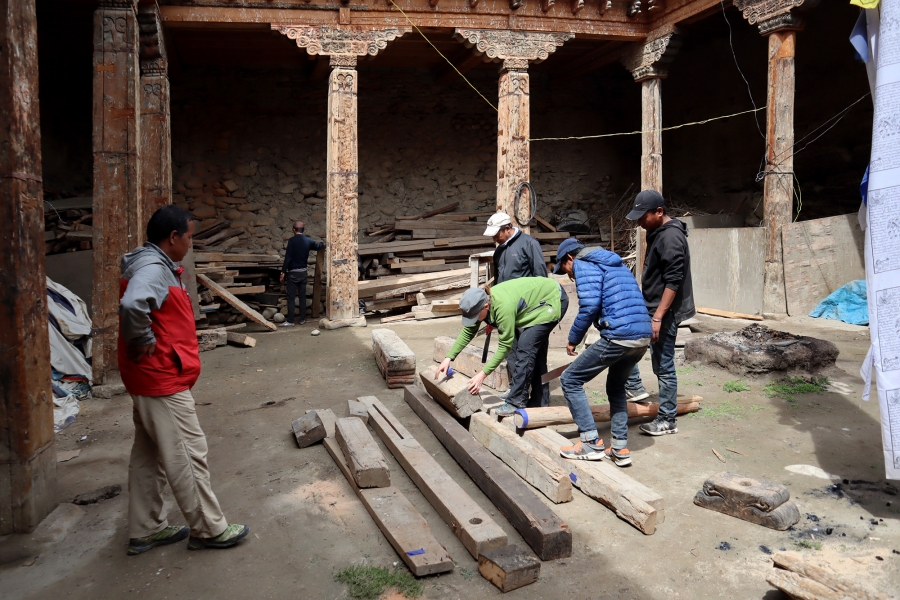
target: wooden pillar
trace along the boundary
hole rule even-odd
[[[661,93],[661,78],[655,77],[646,79],[641,82],[642,108],[642,144],[641,167],[641,190],[655,190],[662,194],[662,137],[661,124],[662,120]]]
[[[530,230],[528,219],[534,216],[530,214],[530,195],[527,188],[522,190],[519,200],[517,213],[515,205],[516,188],[519,184],[530,180],[530,113],[528,59],[506,59],[500,72],[498,114],[497,210],[505,212],[513,218],[513,224],[529,234]]]
[[[769,34],[766,152],[766,176],[764,182],[764,226],[766,230],[765,271],[763,306],[763,313],[782,314],[787,312],[781,229],[785,225],[790,224],[793,216],[793,154],[794,129],[793,125],[795,86],[795,67],[794,63],[796,30],[779,30]]]
[[[139,92],[140,76],[138,61],[138,30],[134,4],[131,0],[102,0],[94,15],[93,136],[94,170],[93,218],[93,259],[94,265],[92,314],[94,333],[92,368],[95,385],[103,383],[109,373],[117,368],[118,304],[121,256],[140,244],[144,227],[141,202],[139,112],[141,100]]]
[[[359,318],[357,281],[358,277],[358,259],[357,255],[358,233],[357,80],[356,55],[332,55],[330,60],[332,69],[329,80],[328,101],[327,147],[327,283],[328,295],[326,307],[327,318],[332,321],[355,319]]]
[[[163,34],[158,7],[155,3],[139,6],[138,17],[140,32],[140,144],[142,197],[141,202],[144,221],[148,219],[157,209],[172,202],[172,176],[169,79]],[[139,239],[143,240],[143,230]]]
[[[0,0],[0,163],[0,218],[4,232],[0,239],[0,327],[4,340],[0,347],[0,535],[31,531],[56,505],[56,448],[54,438],[43,233],[43,195],[41,173],[41,149],[38,85],[37,29],[34,0]]]

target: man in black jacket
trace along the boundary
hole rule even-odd
[[[663,196],[654,190],[645,190],[637,195],[633,209],[625,218],[637,221],[647,232],[647,247],[642,278],[642,291],[652,321],[651,356],[653,371],[658,378],[660,407],[657,418],[652,422],[641,425],[640,429],[647,434],[656,436],[676,433],[677,379],[674,358],[678,324],[695,315],[691,277],[687,227],[683,222],[667,216]],[[639,369],[636,365],[626,385],[627,396],[633,401],[648,397],[641,381]]]
[[[498,244],[493,256],[494,286],[509,280],[525,277],[547,277],[546,265],[540,245],[536,239],[512,226],[510,215],[499,211],[489,219],[484,235],[492,237],[493,241]]]
[[[288,242],[280,279],[281,283],[286,283],[288,315],[281,327],[293,327],[295,315],[295,300],[299,291],[300,324],[305,323],[306,311],[306,289],[308,277],[307,263],[310,251],[323,251],[324,243],[314,241],[303,233],[306,225],[301,221],[296,221],[292,227],[294,235]]]

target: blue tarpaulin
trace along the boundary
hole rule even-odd
[[[868,325],[869,321],[866,284],[866,280],[857,280],[849,283],[836,290],[818,304],[808,316],[837,320],[856,325]]]

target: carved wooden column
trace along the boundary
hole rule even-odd
[[[518,214],[515,209],[515,194],[519,184],[530,180],[530,115],[528,61],[542,62],[558,47],[575,35],[564,33],[542,33],[501,30],[485,30],[457,29],[454,36],[487,60],[503,60],[500,72],[498,113],[497,209],[513,216],[514,224],[529,233],[530,196],[527,188],[523,188],[519,201]]]
[[[104,383],[109,373],[117,368],[118,305],[121,256],[138,245],[143,236],[144,223],[141,199],[139,113],[141,101],[139,92],[140,76],[138,61],[138,30],[134,2],[130,0],[102,0],[94,15],[93,136],[94,170],[93,217],[93,299],[92,314],[94,333],[92,365],[94,384]]]
[[[140,36],[140,96],[141,100],[140,125],[142,203],[143,216],[146,221],[158,208],[172,203],[172,177],[170,111],[170,87],[167,73],[168,67],[161,23],[158,7],[155,2],[150,5],[139,5],[138,17]]]
[[[651,189],[662,193],[662,131],[661,80],[667,77],[667,67],[682,44],[675,30],[651,34],[646,42],[637,45],[622,57],[623,64],[632,74],[636,82],[641,83],[641,97],[642,117],[641,121],[642,139],[641,172],[641,190]]]
[[[329,26],[308,27],[272,24],[272,29],[286,35],[312,55],[329,55],[332,71],[329,79],[327,135],[327,292],[326,317],[320,324],[329,329],[347,326],[366,326],[365,318],[359,316],[358,301],[358,185],[357,102],[358,76],[355,69],[357,56],[376,55],[388,42],[409,32],[410,28],[363,29],[352,26],[335,27]]]
[[[794,63],[796,32],[803,27],[802,20],[790,11],[795,8],[813,6],[818,0],[736,0],[735,5],[750,23],[758,25],[760,33],[769,37],[768,52],[767,123],[766,136],[766,163],[764,187],[764,225],[766,230],[765,274],[764,285],[763,312],[769,314],[787,314],[781,229],[793,219],[793,166],[795,71]]]
[[[0,323],[4,342],[0,345],[0,535],[30,532],[56,505],[56,450],[54,439],[43,234],[43,195],[41,173],[41,147],[38,84],[37,30],[34,0],[0,0],[0,220],[3,224],[3,234],[0,238]]]

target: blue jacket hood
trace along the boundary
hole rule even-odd
[[[603,266],[609,268],[625,266],[622,260],[618,254],[601,248],[597,249],[585,248],[589,251],[586,254],[577,256],[577,259]]]

